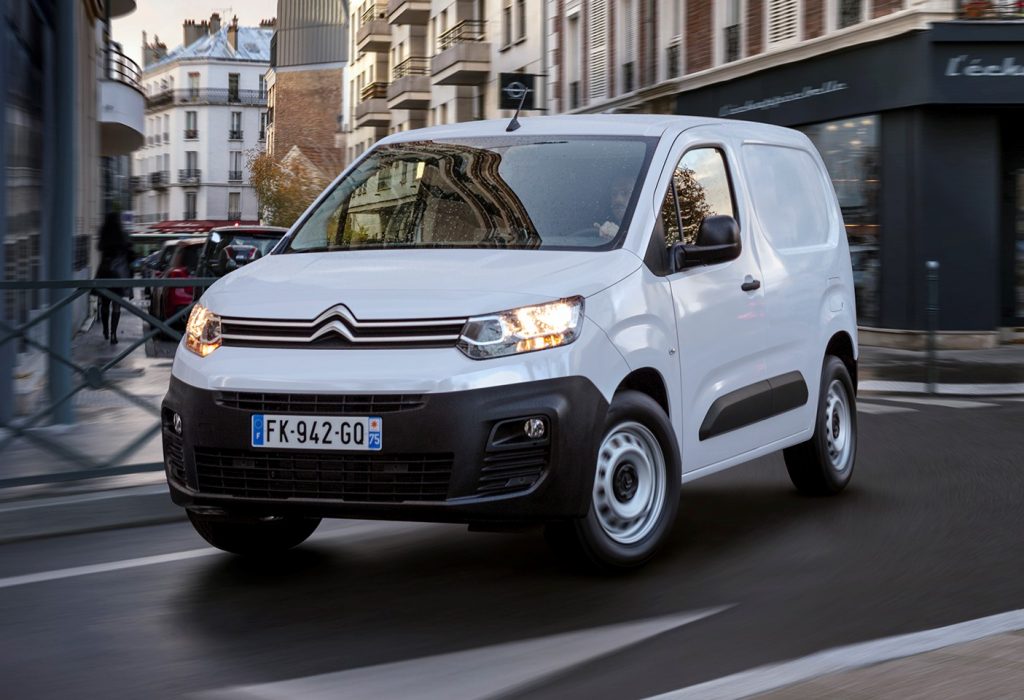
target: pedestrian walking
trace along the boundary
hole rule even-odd
[[[99,233],[97,248],[102,255],[96,275],[96,279],[127,279],[131,277],[131,262],[133,251],[131,244],[123,229],[119,212],[113,211],[107,214]],[[120,304],[112,302],[108,297],[99,295],[99,313],[105,339],[109,339],[112,345],[117,344],[117,330],[120,318]],[[132,288],[113,288],[113,292],[124,298],[131,298]]]

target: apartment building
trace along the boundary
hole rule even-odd
[[[300,156],[319,170],[327,178],[332,178],[343,169],[345,162],[345,141],[342,124],[346,64],[349,56],[348,45],[349,2],[344,0],[278,0],[276,29],[271,44],[270,68],[266,75],[268,95],[267,150],[275,159]]]
[[[237,16],[228,24],[215,12],[208,21],[187,20],[183,26],[183,44],[169,53],[161,42],[145,43],[142,83],[146,96],[146,138],[144,147],[134,153],[134,206],[136,223],[151,230],[199,231],[234,222],[256,223],[258,219],[256,195],[249,183],[248,156],[265,147],[267,116],[267,91],[265,74],[269,66],[274,20],[263,21],[258,28],[239,26]]]
[[[938,262],[939,328],[955,332],[941,338],[947,343],[993,344],[1024,324],[1024,142],[1019,125],[1024,122],[1024,7],[1012,0],[622,0],[561,0],[554,2],[551,44],[559,55],[551,94],[556,111],[677,113],[770,122],[804,130],[818,148],[830,172],[843,210],[853,257],[859,319],[870,342],[924,344],[920,336],[885,329],[922,331],[928,324],[929,260]]]
[[[345,125],[352,131],[348,136],[348,157],[353,159],[384,135],[425,126],[507,116],[513,113],[503,88],[517,82],[529,91],[524,114],[539,114],[548,109],[549,92],[546,76],[551,54],[547,49],[547,13],[551,9],[545,0],[390,0],[386,3],[367,0],[351,5],[350,22],[350,58]]]

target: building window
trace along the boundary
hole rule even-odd
[[[677,43],[671,45],[666,48],[666,66],[667,78],[677,78],[680,74],[680,45]]]
[[[193,192],[187,192],[185,195],[185,209],[183,218],[186,220],[193,220],[197,219],[197,194]]]
[[[266,100],[267,96],[266,79],[264,75],[260,75],[258,79],[258,98],[261,102]]]
[[[238,111],[231,111],[231,123],[229,133],[229,140],[242,140],[243,136],[242,125],[242,112]]]
[[[236,73],[229,73],[228,78],[228,102],[236,102],[240,101],[239,90],[239,82],[240,74]]]
[[[768,17],[768,44],[774,44],[792,41],[798,39],[799,23],[799,4],[797,0],[769,0]]]
[[[618,19],[619,31],[619,49],[622,62],[622,78],[621,93],[629,93],[636,89],[636,68],[637,64],[636,57],[636,29],[637,25],[636,4],[633,0],[624,0],[620,3],[621,11]]]
[[[741,56],[741,15],[740,0],[728,0],[726,7],[726,15],[724,33],[724,60],[726,63],[738,60]]]
[[[184,139],[194,139],[198,138],[197,117],[197,111],[186,111],[185,116],[185,128]]]
[[[581,54],[582,50],[581,28],[580,15],[576,13],[568,17],[567,23],[565,59],[566,63],[566,81],[568,85],[568,109],[574,109],[580,107],[580,91],[582,68]]]
[[[185,169],[188,177],[194,177],[194,173],[198,172],[198,151],[186,151],[185,156],[186,165]]]
[[[190,72],[188,75],[188,93],[190,100],[198,99],[200,87],[200,74],[197,72]]]
[[[241,219],[241,213],[240,192],[230,192],[228,195],[228,209],[227,216],[228,220],[234,220],[236,221]]]
[[[841,29],[852,26],[862,21],[863,15],[863,4],[862,0],[838,0],[838,28]]]
[[[266,137],[266,130],[268,123],[268,113],[264,111],[260,113],[259,140],[263,141]]]
[[[880,189],[879,166],[879,115],[865,115],[837,121],[817,124],[800,128],[816,146],[823,159],[834,186],[843,215],[851,254],[858,320],[861,325],[877,326],[879,321],[880,245],[880,219],[878,206]]]
[[[517,40],[524,40],[526,37],[527,15],[526,0],[517,0]]]
[[[512,43],[513,32],[512,21],[512,13],[511,0],[505,0],[502,12],[502,47],[509,47]]]
[[[228,181],[240,181],[243,179],[242,164],[242,151],[229,151],[229,164]]]

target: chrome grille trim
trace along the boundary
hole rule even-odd
[[[222,338],[229,344],[273,344],[298,345],[343,340],[345,344],[384,347],[422,346],[427,345],[447,346],[456,343],[467,318],[454,318],[411,320],[383,320],[361,321],[344,305],[335,305],[310,321],[222,317]],[[381,331],[393,330],[396,335],[382,335]]]

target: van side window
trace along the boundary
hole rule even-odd
[[[828,189],[815,160],[808,152],[796,148],[759,144],[746,144],[743,149],[748,177],[748,184],[755,211],[770,244],[778,250],[820,245],[828,242],[830,227],[829,204],[835,198]]]
[[[714,148],[696,148],[686,153],[680,161],[673,174],[673,181],[667,193],[662,209],[662,217],[666,246],[670,247],[677,242],[694,244],[701,224],[707,216],[724,215],[735,216],[734,200],[724,156],[721,150]],[[672,209],[678,209],[677,218]]]

